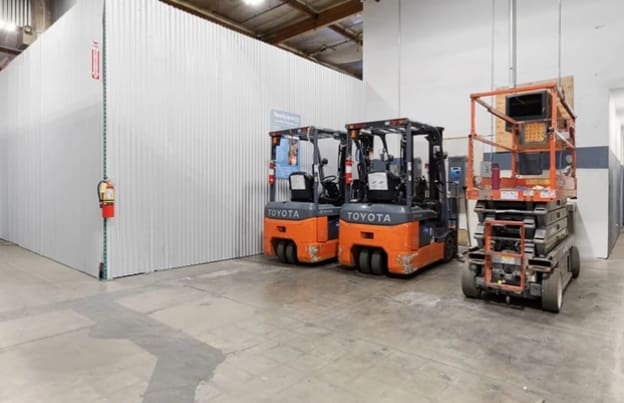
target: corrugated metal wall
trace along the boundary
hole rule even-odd
[[[32,0],[0,0],[0,21],[13,24],[19,27],[26,26],[32,26],[32,17],[31,4]]]
[[[1,161],[6,165],[5,188],[0,188],[0,192],[8,196],[5,207],[6,220],[0,221],[0,232],[6,238],[26,248],[82,271],[97,275],[102,250],[101,225],[95,187],[101,176],[102,83],[91,79],[91,41],[102,41],[102,0],[81,1],[62,21],[54,25],[4,70],[0,74],[0,121],[0,134],[4,130],[5,139],[2,145],[7,158]]]
[[[115,277],[260,253],[263,207],[267,199],[266,171],[269,155],[270,110],[275,109],[301,114],[303,125],[311,124],[340,128],[348,121],[361,119],[363,115],[363,86],[362,82],[152,0],[107,0],[107,20],[109,123],[109,175],[117,186],[117,216],[109,226],[109,268],[111,277]]]

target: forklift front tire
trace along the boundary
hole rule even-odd
[[[380,250],[373,250],[371,257],[371,265],[370,263],[372,273],[376,275],[384,275],[386,272],[386,264],[384,253]]]
[[[286,250],[286,241],[280,240],[277,244],[277,248],[276,252],[279,260],[282,263],[287,263]]]
[[[288,242],[286,246],[286,258],[289,264],[297,264],[298,262],[296,247],[296,245],[292,242]]]
[[[360,272],[366,274],[370,274],[371,272],[371,261],[370,250],[366,248],[362,248],[359,253],[358,260],[358,267]]]
[[[449,233],[449,234],[445,240],[444,251],[444,262],[448,262],[450,261],[457,256],[458,249],[457,246],[456,237],[454,233]]]

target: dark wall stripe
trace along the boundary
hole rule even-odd
[[[609,169],[609,146],[597,146],[595,147],[583,147],[577,148],[577,168],[582,169]],[[509,152],[498,152],[496,153],[484,153],[484,160],[488,161],[491,160],[499,164],[502,169],[507,170],[511,169],[511,156]],[[557,159],[557,168],[560,169],[566,165],[565,160],[558,152]],[[544,162],[544,166],[548,166],[548,154],[544,153],[542,156]]]

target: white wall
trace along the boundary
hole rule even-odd
[[[106,13],[108,39],[109,103],[109,175],[115,183],[118,194],[118,215],[110,224],[109,270],[112,277],[127,275],[260,253],[263,207],[267,199],[266,175],[269,156],[270,109],[276,109],[301,114],[303,124],[342,128],[346,122],[362,119],[364,94],[362,82],[310,62],[279,49],[228,30],[153,0],[126,1],[109,0]]]
[[[7,125],[8,119],[4,118],[8,113],[8,98],[0,95],[0,239],[4,239],[8,238],[8,225],[7,221],[8,215],[7,205],[8,201],[7,192],[8,187],[7,180],[8,169],[7,158]],[[0,74],[0,94],[7,94],[7,81],[5,81]]]
[[[443,2],[432,0],[411,1],[403,0],[385,0],[381,2],[365,2],[364,79],[369,89],[367,93],[367,118],[403,115],[445,126],[448,137],[467,136],[469,129],[469,93],[486,90],[508,84],[508,1],[495,1],[496,6],[493,11],[491,0],[455,0]],[[575,109],[578,115],[577,130],[579,147],[598,146],[608,147],[609,125],[608,90],[623,81],[624,53],[612,49],[624,49],[624,26],[620,20],[624,12],[624,3],[619,0],[602,0],[596,1],[568,0],[563,3],[563,38],[562,75],[573,75],[575,80]],[[523,0],[518,3],[518,83],[557,77],[557,1]],[[579,214],[583,227],[578,243],[584,255],[606,257],[608,248],[608,197],[608,171],[607,167],[579,173]],[[465,155],[466,141],[445,142],[449,155]],[[490,120],[482,113],[478,127],[480,134],[491,135]],[[494,54],[492,58],[492,30],[494,30]],[[591,174],[592,180],[582,180]],[[492,59],[495,65],[492,77]]]
[[[101,175],[101,126],[102,96],[101,83],[92,80],[90,63],[91,41],[101,41],[101,1],[81,2],[0,73],[1,98],[0,109],[0,137],[4,136],[1,145],[0,162],[0,234],[5,238],[33,251],[90,274],[97,276],[102,247],[100,219],[95,186]]]

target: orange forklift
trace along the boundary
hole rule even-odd
[[[437,262],[451,260],[457,253],[456,215],[448,211],[449,207],[446,184],[445,160],[447,156],[443,149],[443,128],[433,126],[404,118],[393,120],[348,124],[347,162],[347,191],[340,215],[339,260],[341,265],[355,268],[362,273],[380,275],[391,274],[404,276]],[[419,168],[419,158],[414,158],[415,138],[426,138],[428,158],[428,179],[420,175]],[[400,153],[396,158],[387,151],[392,148]],[[357,179],[353,179],[352,168],[355,162]]]
[[[552,82],[474,94],[471,95],[471,131],[469,137],[466,198],[476,201],[475,211],[479,217],[474,237],[479,245],[468,253],[468,265],[464,268],[461,282],[463,293],[469,298],[479,298],[483,293],[503,295],[509,303],[511,297],[540,300],[543,310],[559,312],[562,306],[564,290],[571,280],[579,276],[580,270],[579,250],[574,246],[573,234],[575,206],[572,201],[577,196],[575,130],[575,116],[556,82]],[[483,106],[493,116],[505,122],[506,130],[511,133],[510,143],[500,144],[478,134],[476,128],[477,105]],[[502,161],[475,156],[474,145],[478,141],[502,151],[489,155],[506,158],[510,167],[502,167]],[[483,98],[505,96],[505,111],[501,111],[488,104]],[[474,168],[476,157],[482,162],[477,174]]]
[[[277,256],[282,263],[315,263],[337,258],[338,249],[338,231],[340,208],[344,202],[345,186],[345,156],[347,137],[346,132],[312,127],[304,127],[293,129],[271,132],[271,160],[269,168],[270,201],[265,207],[263,242],[264,255]],[[278,146],[282,143],[282,139],[286,139],[290,143],[301,142],[312,147],[311,172],[299,171],[290,173],[288,177],[288,187],[278,185],[284,184],[276,182],[275,172]],[[325,150],[338,148],[336,174],[326,174],[330,162],[321,156],[321,142]]]

